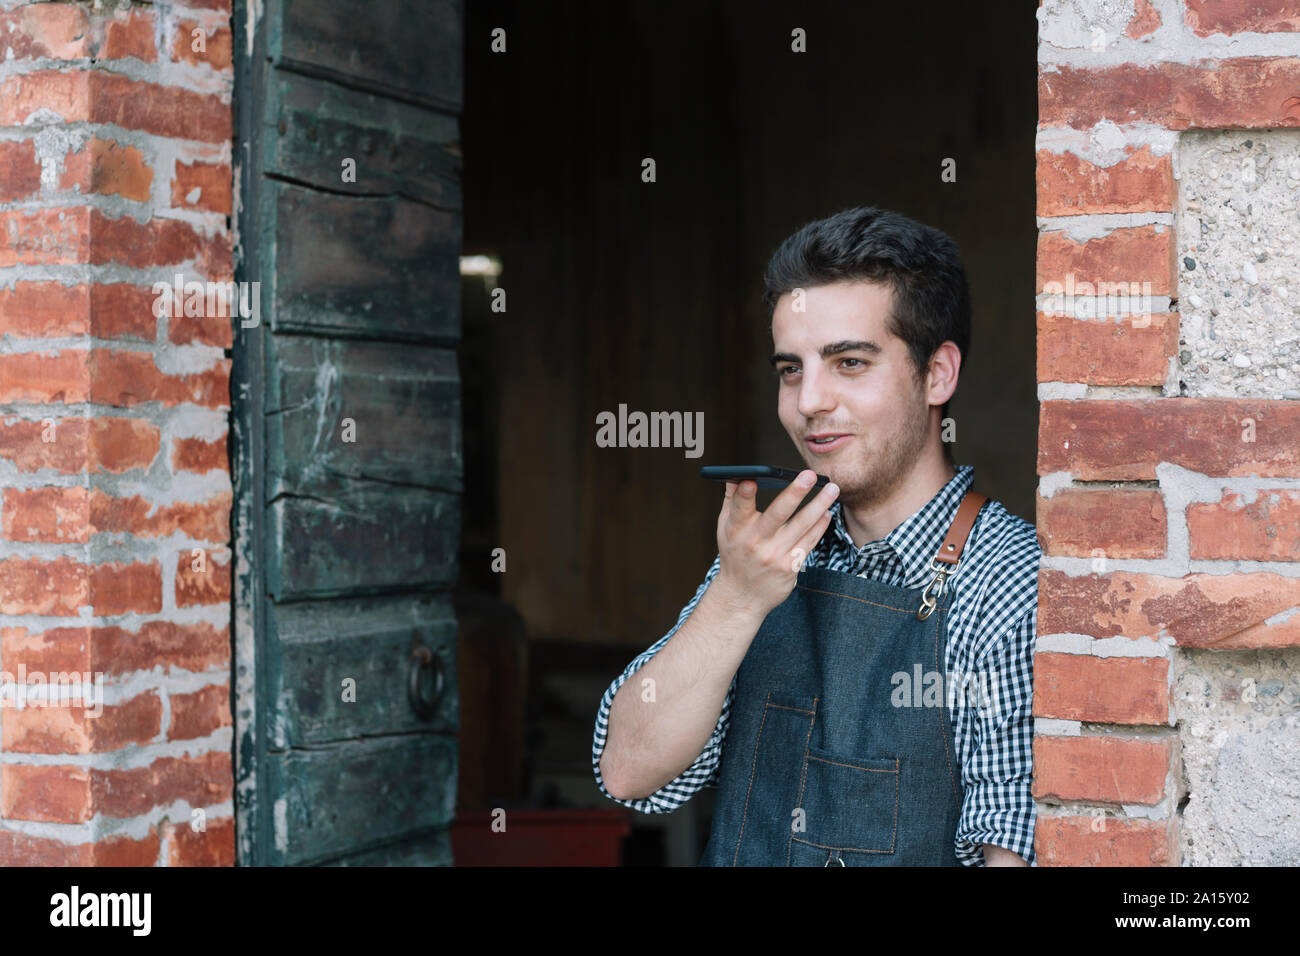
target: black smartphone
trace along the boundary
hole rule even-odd
[[[702,478],[724,482],[754,481],[760,488],[783,488],[795,480],[801,471],[765,465],[735,465],[733,466],[701,466],[699,473]],[[810,490],[824,486],[830,479],[823,475],[818,475],[814,484]]]

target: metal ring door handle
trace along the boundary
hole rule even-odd
[[[441,658],[424,645],[418,645],[412,650],[409,668],[408,683],[408,697],[415,713],[422,719],[432,719],[437,713],[444,691],[445,677]],[[423,671],[429,666],[434,670],[435,685],[432,697],[425,698],[421,689]]]

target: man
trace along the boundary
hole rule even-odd
[[[972,491],[973,468],[954,466],[942,427],[970,341],[970,296],[955,244],[947,235],[892,212],[857,207],[804,227],[781,244],[767,268],[765,302],[771,310],[779,419],[810,469],[758,512],[753,482],[728,483],[717,524],[718,556],[674,628],[628,666],[601,700],[593,743],[593,768],[598,784],[611,799],[644,812],[671,812],[707,784],[718,787],[710,838],[700,865],[1032,865],[1032,671],[1039,550],[1033,526]],[[802,509],[815,472],[832,479]]]

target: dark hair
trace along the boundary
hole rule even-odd
[[[764,278],[766,288],[764,296],[770,319],[780,296],[797,288],[815,287],[841,281],[871,280],[888,284],[892,290],[892,306],[886,330],[907,344],[919,381],[936,349],[950,339],[961,352],[963,366],[969,357],[971,309],[968,284],[955,242],[947,234],[892,211],[869,207],[855,207],[807,224],[784,241],[770,259]],[[943,442],[945,459],[952,461],[950,444]],[[947,417],[949,403],[944,402],[940,417]]]

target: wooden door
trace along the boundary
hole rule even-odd
[[[461,241],[459,118],[462,102],[462,0],[240,0],[235,6],[238,220],[237,281],[260,282],[261,321],[236,320],[232,418],[236,506],[235,665],[237,854],[240,864],[450,864],[457,754],[456,628],[450,593],[456,581],[463,470],[457,347],[460,339],[459,264]]]

